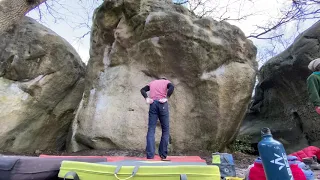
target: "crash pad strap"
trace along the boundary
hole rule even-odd
[[[114,176],[119,180],[127,180],[131,178],[136,175],[137,172],[139,168],[139,166],[135,166],[132,172],[131,176],[128,177],[124,179],[120,179],[118,176],[118,173],[122,167],[123,166],[117,166],[116,171],[115,169]]]
[[[80,180],[80,179],[76,172],[73,172],[71,171],[65,174],[67,175],[64,176],[64,180],[67,180],[65,179],[69,176],[72,176],[74,180]]]
[[[187,175],[185,174],[181,174],[180,176],[180,180],[187,180]]]

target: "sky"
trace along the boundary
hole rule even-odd
[[[44,25],[49,28],[68,41],[76,50],[79,54],[82,59],[86,64],[89,59],[90,39],[90,34],[86,34],[90,31],[90,29],[92,22],[91,18],[94,10],[97,7],[102,3],[102,0],[57,0],[48,0],[47,3],[49,6],[49,10],[45,4],[43,4],[38,8],[28,13],[27,16],[36,19],[40,23]],[[40,8],[41,13],[38,12]]]
[[[59,35],[68,41],[76,50],[86,64],[89,59],[90,37],[89,31],[92,22],[91,19],[94,9],[102,3],[102,0],[47,0],[48,7],[44,3],[38,8],[28,13],[27,16],[32,17],[42,24],[56,32]],[[237,26],[247,35],[249,35],[256,30],[256,25],[264,25],[272,19],[279,17],[281,9],[289,7],[292,1],[290,0],[214,0],[215,3],[209,3],[205,4],[205,8],[209,9],[214,6],[217,9],[209,15],[217,19],[231,18],[235,18],[247,15],[254,14],[240,21],[227,21],[230,23]],[[283,30],[286,37],[296,36],[299,32],[295,29],[293,24],[290,24]],[[260,40],[252,39],[253,43],[257,46],[259,52],[264,48],[271,45],[266,40]],[[300,32],[308,28],[317,21],[314,20],[310,20],[303,23],[301,26]],[[188,4],[186,7],[190,7]]]

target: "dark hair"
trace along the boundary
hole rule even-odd
[[[167,78],[165,77],[160,77],[157,79],[162,79],[167,80]]]

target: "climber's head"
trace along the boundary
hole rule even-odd
[[[160,76],[158,79],[160,80],[161,79],[167,80],[168,79],[164,76]]]

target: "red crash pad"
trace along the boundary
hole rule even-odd
[[[43,158],[47,157],[68,158],[74,157],[81,158],[106,158],[108,162],[112,162],[126,160],[135,160],[152,161],[158,161],[162,159],[158,156],[154,156],[156,157],[154,159],[150,159],[138,157],[120,156],[54,156],[41,154],[43,155],[38,156]],[[174,162],[207,162],[198,156],[168,156],[167,159]]]
[[[89,158],[94,159],[106,159],[108,161],[107,157],[105,156],[60,156],[48,155],[42,154],[38,157],[43,158],[66,158],[64,159],[72,158],[80,158],[91,159]]]
[[[135,160],[152,161],[158,161],[162,159],[158,156],[155,156],[154,159],[150,159],[137,157],[117,156],[106,156],[109,163],[110,162],[126,160]],[[167,159],[174,162],[206,162],[206,161],[202,159],[198,156],[168,156]]]

